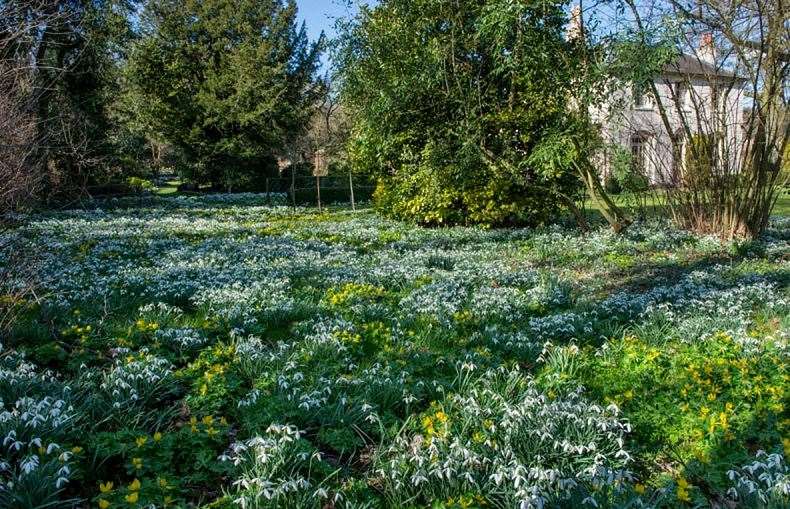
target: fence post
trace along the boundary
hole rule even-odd
[[[356,210],[355,206],[355,202],[354,191],[352,174],[349,170],[349,178],[350,194],[352,209],[354,211]]]
[[[292,166],[291,171],[292,176],[291,181],[291,191],[292,203],[294,211],[296,210],[295,188],[295,170]]]
[[[269,180],[268,176],[265,180],[265,188],[267,205],[271,207],[271,199],[269,181]]]
[[[319,213],[321,212],[322,208],[321,200],[320,187],[320,182],[321,178],[320,176],[316,176],[317,197],[317,204]]]

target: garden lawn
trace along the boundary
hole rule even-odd
[[[788,407],[790,220],[776,218],[761,241],[730,245],[679,231],[661,223],[636,224],[620,237],[603,228],[585,236],[557,226],[538,230],[424,229],[380,218],[371,211],[319,213],[262,205],[261,197],[215,195],[97,203],[92,209],[22,217],[19,226],[0,237],[0,273],[4,306],[20,313],[17,323],[2,339],[0,370],[0,507],[178,507],[192,503],[207,507],[674,507],[738,501],[746,507],[787,507],[790,482],[785,454],[790,454],[790,417]],[[36,265],[37,289],[23,300],[13,297],[23,277],[8,261],[21,254]]]

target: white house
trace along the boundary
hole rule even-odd
[[[690,139],[701,134],[715,140],[718,145],[716,152],[717,162],[726,172],[736,171],[744,140],[744,95],[746,80],[723,67],[718,60],[712,35],[704,34],[701,38],[699,48],[692,54],[683,53],[652,80],[659,97],[655,98],[649,85],[642,89],[624,88],[593,112],[593,117],[602,127],[604,139],[612,146],[619,146],[631,154],[632,164],[655,185],[673,185],[682,181],[684,163]],[[610,174],[613,158],[609,152],[602,159],[602,174]],[[569,37],[575,32],[571,26]],[[662,118],[662,109],[661,105],[667,121]],[[674,135],[674,144],[670,132]]]

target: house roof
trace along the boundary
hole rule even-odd
[[[700,60],[697,56],[686,54],[681,54],[675,61],[665,65],[663,71],[667,74],[676,74],[697,76],[727,78],[745,79],[730,70],[719,68],[708,62]]]

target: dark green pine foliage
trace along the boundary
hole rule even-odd
[[[185,163],[181,169],[183,177],[202,184],[208,183],[231,190],[263,187],[263,177],[276,171],[276,156],[288,141],[304,130],[321,89],[316,76],[323,41],[309,42],[304,25],[297,26],[297,10],[294,0],[151,0],[142,16],[143,38],[134,49],[127,71],[127,83],[131,94],[136,95],[137,122],[147,127],[151,135],[171,143],[185,155]]]
[[[479,223],[489,225],[534,224],[548,220],[570,203],[580,187],[571,159],[560,165],[530,164],[531,156],[566,117],[570,78],[576,59],[573,46],[565,41],[566,1],[465,0],[382,0],[376,7],[365,9],[343,28],[336,57],[340,72],[344,103],[356,124],[349,151],[355,170],[376,176],[379,180],[376,196],[380,209],[395,216],[429,224]]]

